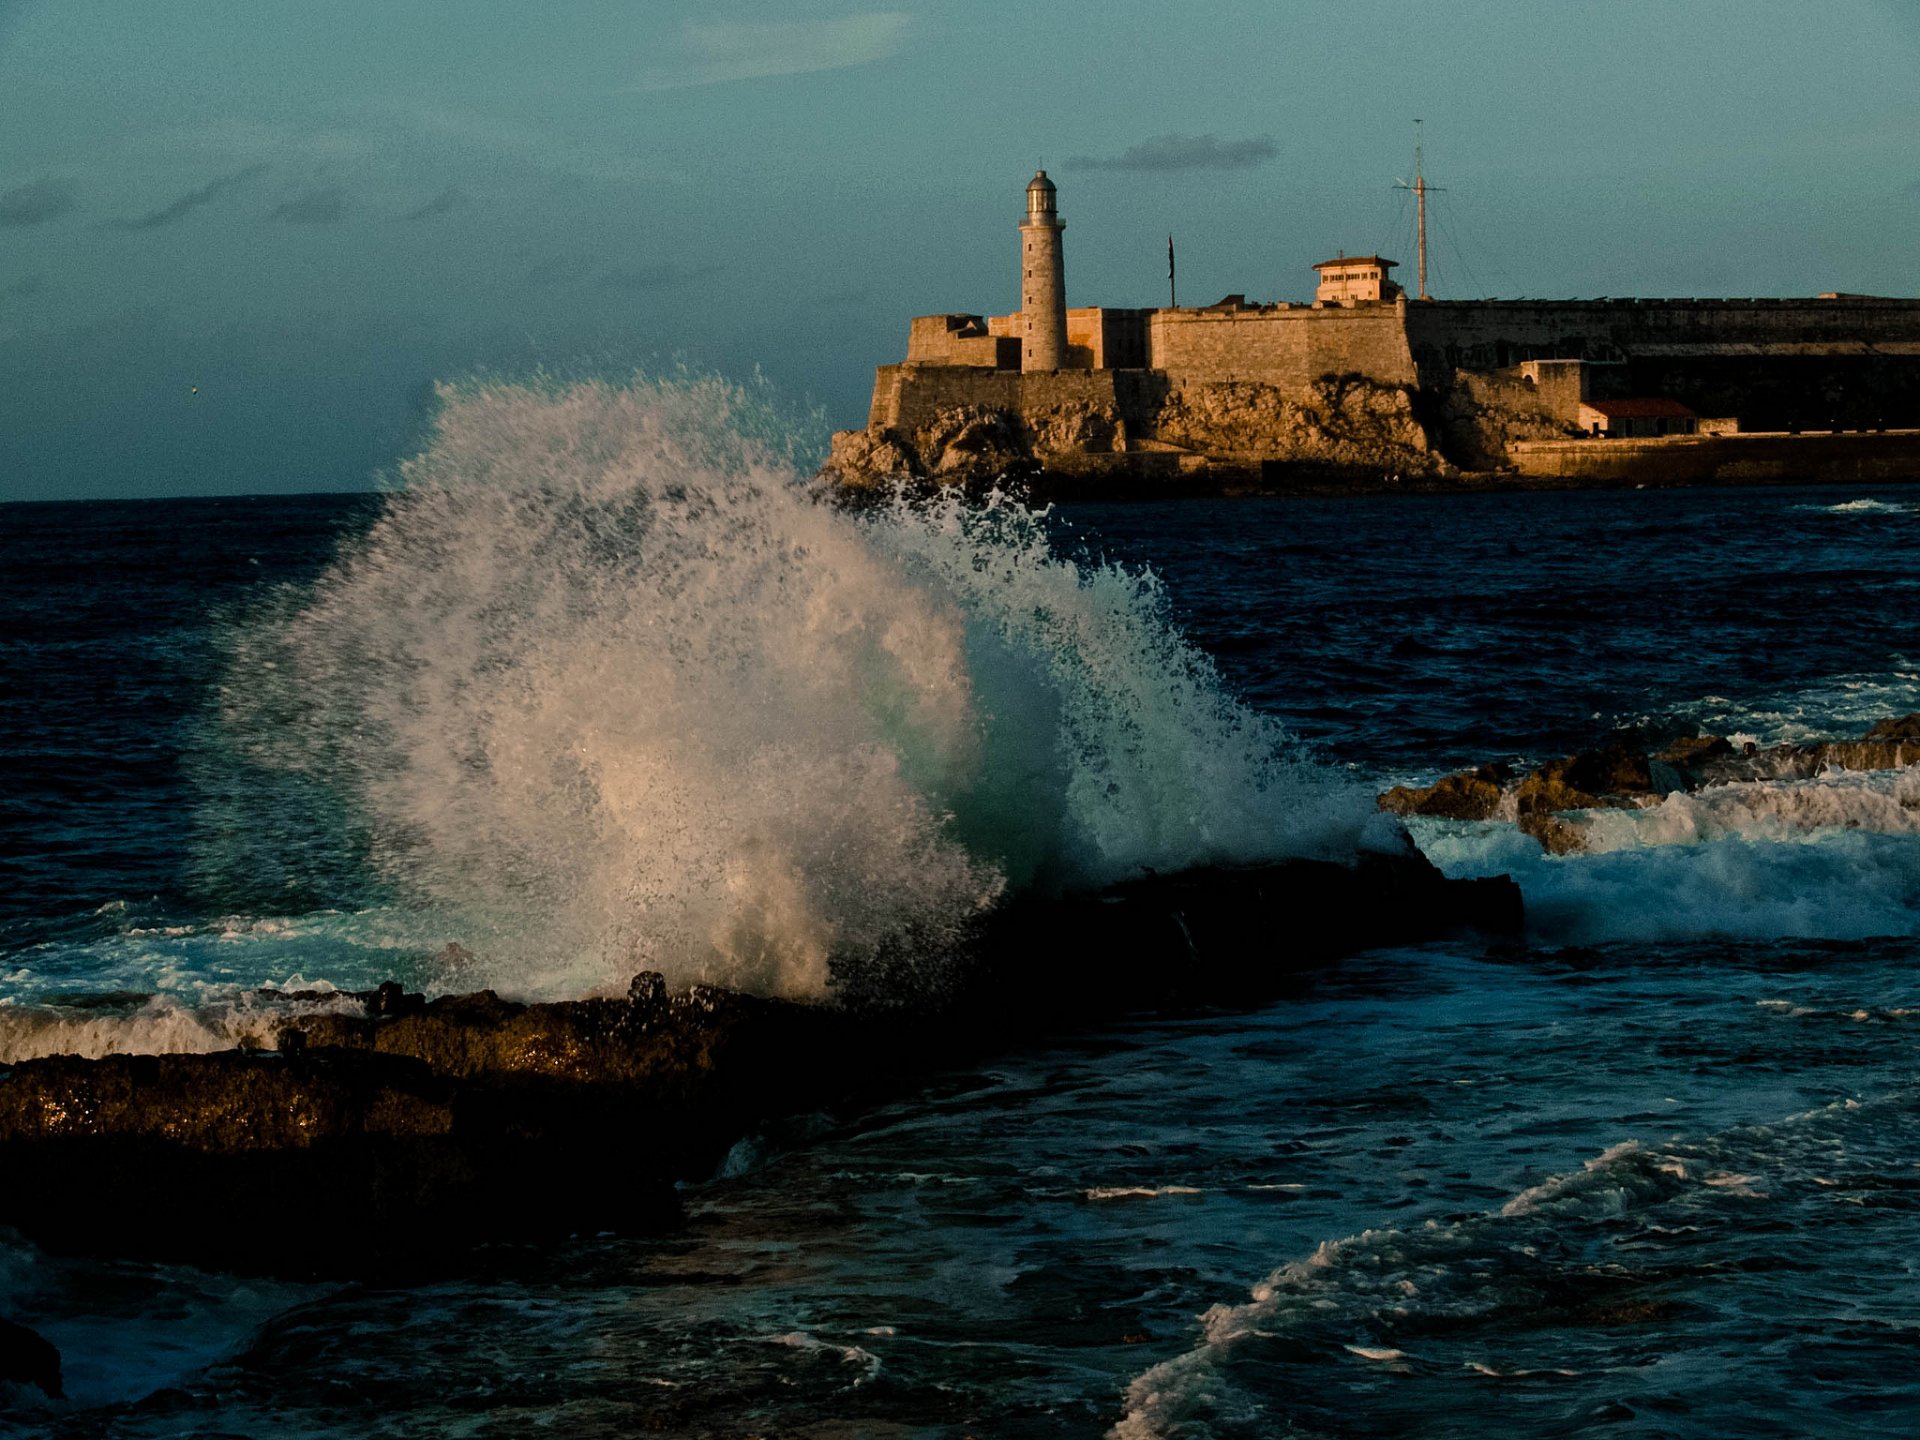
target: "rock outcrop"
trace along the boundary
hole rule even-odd
[[[904,484],[954,486],[973,492],[1012,480],[1046,497],[1063,492],[1079,493],[1090,477],[1101,477],[1122,489],[1130,478],[1180,477],[1181,489],[1204,490],[1211,483],[1238,489],[1281,489],[1338,475],[1355,484],[1380,486],[1445,478],[1453,469],[1431,445],[1409,389],[1356,374],[1325,375],[1297,393],[1254,382],[1206,383],[1159,391],[1126,414],[1115,401],[1074,400],[1022,408],[967,405],[939,406],[909,426],[839,432],[823,474],[841,489],[856,494]]]
[[[1532,385],[1509,373],[1453,371],[1432,399],[1436,447],[1464,471],[1496,471],[1509,467],[1509,447],[1517,442],[1568,438],[1575,431],[1552,413]]]
[[[1394,814],[1458,820],[1511,819],[1552,854],[1573,853],[1584,846],[1579,827],[1559,818],[1570,812],[1655,805],[1669,795],[1735,783],[1811,779],[1831,771],[1867,772],[1920,766],[1920,714],[1878,721],[1862,738],[1760,748],[1750,743],[1739,749],[1723,736],[1685,734],[1657,743],[1635,731],[1622,731],[1597,748],[1547,761],[1514,782],[1511,769],[1498,763],[1456,773],[1425,787],[1394,786],[1379,797],[1379,807]]]
[[[48,1399],[64,1399],[61,1356],[57,1348],[34,1331],[21,1325],[0,1318],[0,1386],[9,1384],[39,1389]]]
[[[1401,476],[1430,476],[1447,468],[1429,445],[1426,432],[1415,417],[1411,395],[1405,387],[1380,383],[1358,374],[1325,375],[1297,395],[1248,381],[1187,386],[1171,391],[1149,427],[1151,437],[1189,450],[1259,456],[1264,461],[1304,463]]]
[[[39,1059],[0,1072],[0,1220],[48,1247],[180,1260],[220,1268],[306,1275],[405,1275],[454,1265],[476,1243],[544,1239],[582,1230],[645,1230],[673,1223],[675,1180],[709,1175],[735,1140],[779,1116],[880,1096],[937,1066],[967,1062],[1040,1035],[1144,1007],[1256,1001],[1280,994],[1308,968],[1365,946],[1434,937],[1466,925],[1511,932],[1520,925],[1519,894],[1509,881],[1448,881],[1412,849],[1343,865],[1306,861],[1146,878],[1099,894],[1015,901],[985,920],[962,964],[960,984],[936,1002],[897,1007],[878,995],[810,1006],[699,986],[669,996],[659,975],[640,974],[625,998],[525,1005],[485,992],[429,1000],[392,983],[360,996],[355,1011],[288,1020],[275,1052]]]

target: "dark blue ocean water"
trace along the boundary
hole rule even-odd
[[[1537,920],[1525,947],[1439,946],[1361,956],[1272,1010],[1143,1022],[932,1082],[876,1113],[817,1116],[741,1144],[723,1176],[689,1190],[682,1233],[490,1259],[471,1280],[407,1290],[307,1288],[54,1258],[0,1243],[0,1311],[38,1327],[68,1355],[69,1406],[16,1405],[0,1430],[77,1436],[562,1434],[1159,1435],[1911,1435],[1920,1425],[1920,939],[1920,787],[1891,774],[1764,786],[1607,821],[1588,854],[1550,859],[1508,825],[1417,825],[1415,838],[1452,873],[1516,872]],[[1216,663],[1223,685],[1368,789],[1484,761],[1559,755],[1623,725],[1706,728],[1763,742],[1850,734],[1920,707],[1920,500],[1893,489],[1710,491],[1073,506],[1049,521],[1061,551],[1153,569],[1166,615]],[[247,703],[259,654],[234,638],[328,573],[338,547],[381,515],[372,496],[0,507],[0,1036],[23,1055],[57,1018],[70,1049],[212,1044],[204,1015],[263,982],[420,980],[449,913],[420,929],[366,822],[333,805],[322,772],[273,769],[234,725],[302,732],[299,712]],[[61,998],[101,990],[161,995],[67,1016]]]

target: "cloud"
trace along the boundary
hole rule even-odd
[[[74,189],[70,182],[56,179],[43,179],[14,188],[0,195],[0,226],[29,226],[48,222],[74,209],[76,204]]]
[[[447,188],[431,199],[407,214],[405,218],[414,221],[424,220],[447,214],[464,207],[469,203],[469,197],[457,186]]]
[[[723,267],[712,265],[685,268],[670,262],[635,267],[617,268],[604,273],[597,283],[599,289],[641,293],[655,291],[690,282],[717,273]]]
[[[7,286],[0,293],[10,298],[23,298],[43,293],[47,287],[44,276],[36,274],[23,277]]]
[[[242,184],[263,172],[268,167],[263,163],[258,163],[213,180],[197,189],[180,196],[168,204],[137,218],[116,222],[118,228],[133,230],[160,228],[177,222],[193,211],[212,202],[225,192]]]
[[[1083,168],[1143,171],[1164,171],[1247,168],[1258,165],[1274,157],[1278,151],[1271,137],[1256,137],[1238,140],[1223,140],[1214,134],[1194,135],[1168,134],[1136,143],[1118,156],[1109,158],[1079,157],[1069,163]]]
[[[902,12],[882,11],[810,21],[687,24],[682,31],[678,53],[673,62],[644,71],[636,88],[647,92],[847,68],[887,59],[900,49],[909,20]]]
[[[336,185],[308,190],[285,201],[269,212],[268,219],[302,225],[330,225],[340,222],[347,214],[348,204],[344,190]]]

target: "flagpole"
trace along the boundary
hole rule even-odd
[[[1169,233],[1168,242],[1168,271],[1170,308],[1177,308],[1177,293],[1175,287],[1175,261],[1173,237]]]

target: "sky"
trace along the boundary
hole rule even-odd
[[[1412,268],[1409,175],[1418,118],[1434,200],[1432,289],[1440,296],[1915,294],[1920,200],[1920,0],[1219,0],[854,0],[461,0],[0,0],[0,500],[364,490],[422,439],[435,380],[485,374],[618,375],[679,366],[765,380],[824,429],[864,424],[875,366],[902,358],[910,315],[1017,308],[1016,233],[1026,180],[1043,163],[1061,188],[1069,305],[1165,303],[1165,237],[1176,236],[1181,300],[1308,298],[1316,260],[1383,249]]]

